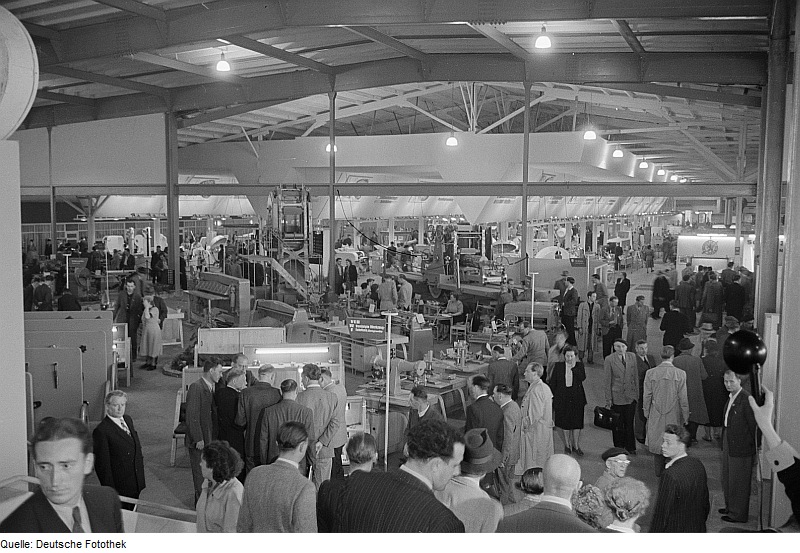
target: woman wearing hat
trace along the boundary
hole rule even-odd
[[[462,521],[467,533],[494,533],[498,524],[503,517],[503,509],[500,503],[488,495],[480,486],[480,481],[486,474],[494,471],[502,462],[502,453],[495,448],[485,428],[475,428],[466,432],[464,436],[465,447],[463,460],[460,465],[461,474],[451,478],[442,491],[434,491],[435,496]]]
[[[522,422],[520,457],[515,469],[516,475],[522,475],[528,468],[544,467],[548,458],[554,454],[552,405],[553,395],[549,387],[541,380],[545,370],[540,363],[531,363],[525,368],[524,377],[529,386],[523,399],[521,409],[523,417]]]
[[[548,382],[553,395],[553,408],[556,431],[561,439],[567,454],[574,452],[579,456],[583,456],[583,452],[580,446],[580,437],[584,424],[584,408],[587,403],[583,383],[586,378],[584,364],[577,360],[577,356],[574,348],[568,345],[563,350],[564,360],[555,363],[552,374]]]

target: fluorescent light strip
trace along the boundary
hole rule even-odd
[[[326,345],[321,347],[293,348],[259,348],[255,349],[254,354],[258,355],[286,353],[293,354],[318,353],[329,353],[329,349]]]

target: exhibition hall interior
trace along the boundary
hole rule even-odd
[[[800,499],[799,375],[790,369],[800,354],[800,307],[789,291],[800,276],[800,198],[794,196],[800,157],[799,92],[793,88],[798,3],[786,0],[616,1],[430,0],[0,0],[0,181],[2,203],[5,375],[1,396],[0,532],[190,533],[201,532],[752,532],[797,530]],[[57,478],[68,448],[78,464]]]

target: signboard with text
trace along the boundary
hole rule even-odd
[[[348,331],[353,339],[375,339],[380,340],[385,338],[386,332],[386,323],[384,319],[371,319],[349,318],[347,320]]]
[[[585,257],[574,258],[570,257],[570,263],[573,268],[576,267],[587,267],[588,259]]]

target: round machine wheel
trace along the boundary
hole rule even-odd
[[[428,290],[430,294],[434,299],[438,299],[441,295],[442,293],[442,289],[438,287],[432,285],[428,285]]]

